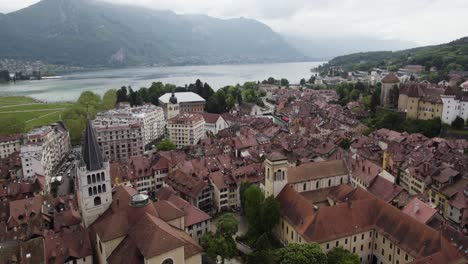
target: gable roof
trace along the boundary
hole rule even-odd
[[[296,167],[288,169],[288,183],[297,183],[305,181],[325,178],[343,175],[348,175],[348,170],[343,160],[331,160],[333,161],[314,162],[306,163]]]

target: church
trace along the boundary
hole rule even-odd
[[[138,193],[134,188],[126,186],[118,186],[112,189],[110,179],[109,162],[101,156],[93,128],[88,120],[82,144],[82,153],[77,162],[77,173],[76,182],[78,198],[82,216],[85,225],[89,230],[90,236],[97,262],[102,264],[107,263],[122,263],[135,264],[139,263],[172,264],[200,264],[202,249],[192,237],[184,231],[185,212],[169,201],[160,200],[155,202],[151,201],[147,195]]]

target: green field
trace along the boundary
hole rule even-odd
[[[72,103],[42,103],[28,97],[20,97],[17,96],[13,97],[0,97],[0,119],[13,116],[20,122],[25,122],[25,132],[35,126],[46,125],[58,121],[60,117],[60,115],[64,110],[72,105]]]

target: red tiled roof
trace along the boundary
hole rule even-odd
[[[428,205],[417,198],[413,198],[401,211],[419,221],[418,222],[425,224],[432,218],[437,211]]]
[[[394,74],[393,73],[389,73],[388,75],[384,77],[381,81],[383,83],[399,83],[400,81],[398,77]]]

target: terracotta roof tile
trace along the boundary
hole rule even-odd
[[[306,163],[296,167],[288,169],[288,183],[296,183],[311,180],[319,179],[336,176],[343,175],[348,175],[348,170],[343,160],[334,160],[330,161],[316,162]]]

